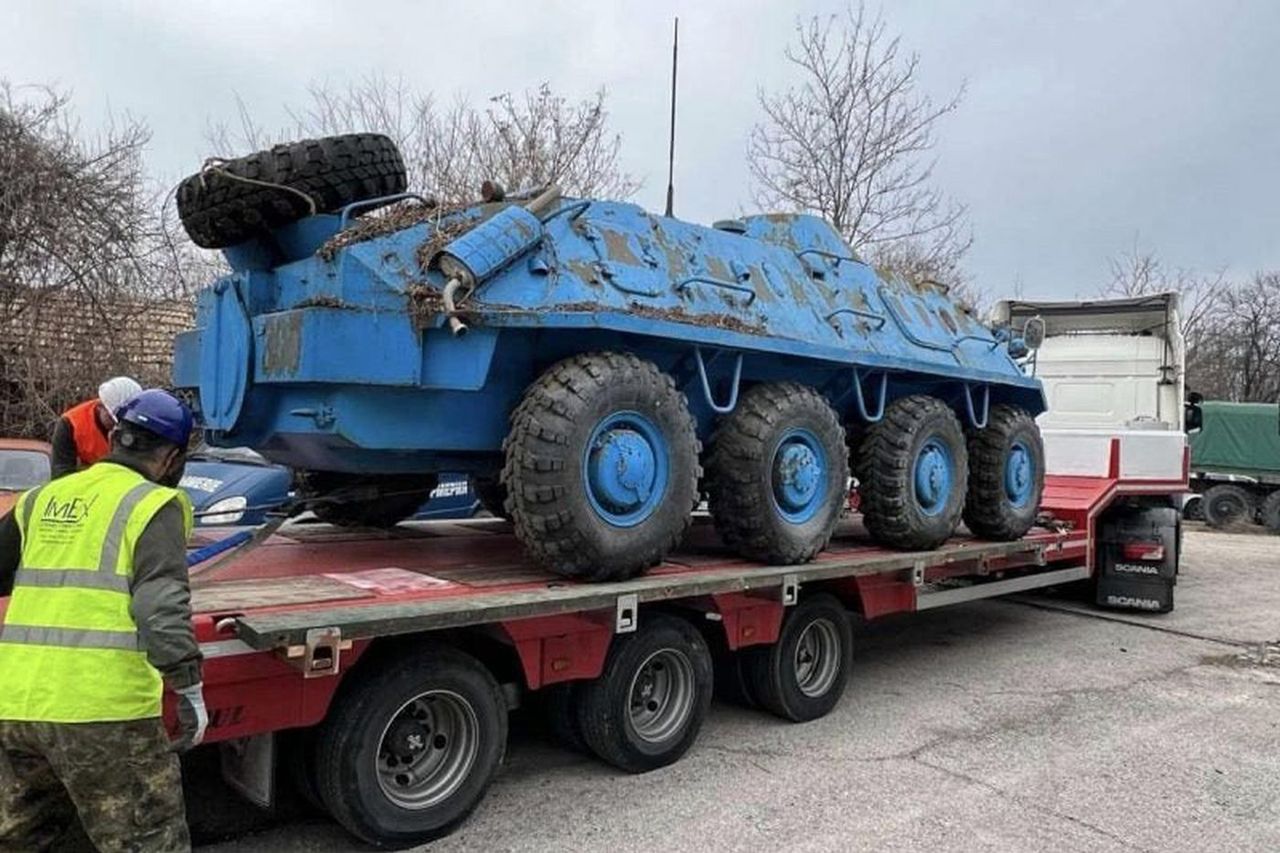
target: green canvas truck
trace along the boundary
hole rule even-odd
[[[1196,494],[1186,506],[1187,513],[1201,515],[1211,526],[1220,527],[1243,522],[1259,522],[1274,532],[1280,533],[1280,407],[1273,403],[1238,403],[1207,401],[1201,404],[1201,428],[1189,435],[1191,458],[1191,485]]]

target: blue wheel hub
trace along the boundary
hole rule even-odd
[[[587,497],[594,511],[605,521],[620,528],[634,526],[647,519],[660,504],[665,494],[669,475],[669,455],[666,441],[661,432],[651,420],[637,412],[625,411],[609,415],[596,426],[586,446],[583,463],[583,471]]]
[[[917,506],[925,515],[932,516],[940,514],[948,504],[952,491],[954,479],[954,464],[951,451],[943,441],[937,438],[929,438],[921,448],[916,458],[913,475],[913,482]]]
[[[1030,501],[1034,487],[1035,473],[1034,459],[1028,447],[1020,441],[1015,441],[1010,447],[1005,463],[1004,486],[1006,498],[1014,508],[1022,508]]]
[[[822,506],[825,496],[828,465],[825,451],[815,434],[805,429],[794,429],[783,435],[774,455],[772,467],[772,486],[775,504],[783,518],[792,523],[803,523],[814,517]]]

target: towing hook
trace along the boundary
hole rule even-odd
[[[458,292],[463,289],[463,282],[457,277],[451,278],[444,289],[442,298],[450,331],[456,337],[462,337],[468,332],[468,325],[457,316],[458,312],[455,299]]]

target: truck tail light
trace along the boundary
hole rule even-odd
[[[1165,553],[1163,544],[1159,542],[1129,542],[1122,545],[1122,552],[1125,560],[1158,561],[1163,561]]]

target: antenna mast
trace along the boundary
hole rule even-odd
[[[673,205],[674,189],[673,180],[676,112],[676,93],[678,50],[678,17],[676,17],[674,24],[671,87],[671,106],[669,144],[669,175],[666,201],[665,216],[669,217],[673,216]]]

